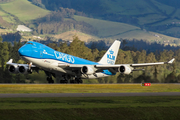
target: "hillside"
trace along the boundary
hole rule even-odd
[[[14,1],[2,4],[0,4],[1,9],[0,12],[0,16],[2,16],[5,21],[6,19],[6,21],[11,23],[15,23],[17,22],[17,18],[22,22],[31,22],[29,21],[34,20],[36,19],[44,16],[48,14],[49,13],[50,13],[49,11],[36,6],[32,4],[27,0],[14,0]]]
[[[100,38],[86,34],[75,30],[71,31],[69,31],[56,35],[52,36],[56,38],[56,39],[69,40],[67,41],[72,40],[73,40],[73,37],[74,35],[78,36],[79,39],[86,42],[89,40],[96,40],[100,39]]]
[[[136,30],[137,30],[141,29],[135,26],[130,25],[122,23],[109,21],[96,19],[86,17],[78,16],[74,16],[74,19],[78,21],[83,21],[90,24],[94,27],[98,29],[98,36],[101,37],[108,37],[113,36],[117,34],[122,33],[129,31]]]
[[[152,42],[156,41],[158,43],[169,43],[174,44],[174,40],[179,42],[178,38],[180,34],[179,18],[180,10],[177,6],[176,8],[172,5],[168,5],[167,2],[163,2],[159,0],[141,0],[133,1],[129,2],[129,0],[92,0],[93,1],[85,0],[77,0],[76,2],[72,0],[62,1],[64,0],[52,0],[54,1],[45,0],[41,1],[37,0],[8,0],[8,3],[0,3],[0,20],[0,24],[4,27],[3,25],[7,24],[5,28],[11,26],[10,32],[16,32],[11,30],[12,27],[15,30],[18,24],[23,24],[33,29],[35,31],[28,35],[32,35],[35,33],[36,36],[40,35],[43,36],[47,35],[52,36],[56,39],[72,40],[72,36],[75,35],[79,36],[81,40],[85,41],[90,40],[106,39],[111,40],[123,38],[133,40],[131,39],[146,40]],[[4,29],[1,31],[4,32],[8,30]],[[56,10],[54,12],[49,10]],[[175,36],[175,37],[168,37],[170,36]],[[50,9],[46,10],[44,8]],[[167,35],[160,34],[162,33]],[[36,3],[33,2],[36,1]]]
[[[172,29],[175,28],[179,28],[180,26],[179,22],[180,20],[180,8],[179,4],[180,4],[179,0],[171,0],[173,1],[165,0],[90,0],[92,1],[86,0],[75,0],[77,1],[71,0],[65,0],[67,1],[61,0],[45,0],[41,1],[37,0],[28,0],[35,4],[39,6],[43,6],[46,8],[50,10],[59,10],[61,6],[62,7],[67,8],[74,9],[78,11],[81,11],[87,15],[85,16],[92,16],[90,17],[106,20],[120,22],[129,24],[134,25],[146,30],[168,35],[168,36],[179,37],[180,39],[180,29]]]
[[[129,40],[136,39],[142,39],[153,42],[154,41],[156,41],[158,43],[165,43],[169,41],[170,43],[174,42],[174,40],[178,40],[178,38],[172,37],[171,37],[157,33],[153,32],[149,32],[145,30],[142,30],[138,27],[131,25],[130,25],[123,23],[109,21],[96,19],[86,17],[78,16],[74,16],[74,19],[78,21],[84,21],[88,23],[97,29],[99,32],[97,36],[101,38],[118,39],[122,38],[127,39],[131,39]]]

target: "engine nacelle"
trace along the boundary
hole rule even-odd
[[[84,74],[90,75],[94,73],[95,73],[95,71],[92,67],[88,66],[84,66],[81,68],[81,72]]]
[[[18,70],[18,66],[16,65],[12,65],[10,66],[9,66],[8,70],[10,71],[8,72],[14,73],[18,73],[19,71]]]
[[[26,74],[31,74],[32,72],[32,70],[28,70],[30,69],[26,66],[20,66],[18,69],[19,73]]]
[[[132,70],[130,67],[126,66],[120,66],[119,68],[119,72],[123,74],[129,74],[133,71]]]

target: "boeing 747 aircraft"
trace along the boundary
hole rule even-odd
[[[140,69],[136,69],[137,67],[152,66],[156,65],[169,64],[173,63],[174,59],[174,58],[171,60],[167,62],[146,63],[130,64],[115,64],[121,41],[115,40],[114,42],[99,62],[95,62],[84,59],[67,54],[53,50],[53,49],[47,46],[37,42],[29,41],[18,50],[19,55],[29,64],[23,64],[13,63],[13,61],[11,58],[7,63],[9,66],[9,70],[12,74],[13,73],[31,74],[33,70],[44,70],[47,76],[47,80],[49,84],[54,82],[51,76],[63,78],[60,82],[63,83],[67,83],[71,82],[78,83],[82,83],[82,79],[90,79],[104,77],[114,75],[118,72],[122,73],[123,74],[129,74]]]

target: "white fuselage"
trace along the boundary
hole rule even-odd
[[[70,71],[71,70],[63,69],[62,67],[58,67],[58,64],[65,64],[64,62],[56,60],[50,59],[40,59],[34,58],[23,56],[21,56],[24,60],[30,63],[31,62],[35,65],[40,68],[42,68],[47,71],[50,72],[58,74],[69,74],[73,76],[76,76],[75,73]],[[84,79],[94,79],[103,77],[107,77],[110,75],[105,74],[102,72],[97,72],[97,73],[89,75],[81,74],[81,78]]]

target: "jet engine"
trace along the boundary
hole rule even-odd
[[[18,69],[19,73],[26,74],[31,74],[32,72],[32,70],[29,70],[28,66],[20,66]]]
[[[8,70],[10,71],[8,72],[14,73],[18,73],[19,71],[18,70],[18,66],[16,65],[12,65],[10,66],[9,66]]]
[[[123,74],[130,74],[132,71],[133,70],[129,67],[125,65],[124,66],[120,66],[119,68],[119,72]]]
[[[84,74],[90,75],[96,72],[94,70],[92,67],[88,66],[84,66],[81,68],[81,72]]]

